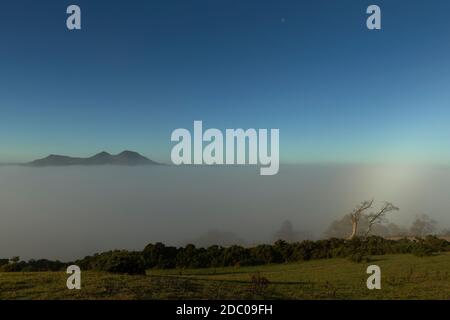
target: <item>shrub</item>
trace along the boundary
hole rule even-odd
[[[86,257],[84,259],[74,262],[83,270],[92,270],[134,275],[144,275],[146,270],[144,260],[141,252],[132,252],[115,250],[117,251],[111,251]]]
[[[260,245],[253,248],[251,250],[251,255],[252,261],[256,264],[262,264],[279,263],[282,261],[282,257],[280,253],[276,250],[274,246],[268,245]]]
[[[178,251],[176,258],[176,266],[182,268],[203,268],[209,266],[209,263],[206,254],[206,249],[202,248],[197,249],[194,245],[190,244],[184,248]]]
[[[165,269],[172,268],[176,267],[176,261],[178,253],[178,249],[174,247],[168,247],[161,243],[154,244],[150,244],[146,246],[142,253],[145,263],[146,268],[152,268]]]
[[[293,257],[294,261],[307,261],[311,259],[315,250],[315,243],[312,241],[307,240],[300,243],[298,243],[294,244]]]
[[[357,252],[353,254],[349,257],[350,262],[351,261],[357,263],[366,263],[370,262],[370,257],[365,254],[361,252]]]
[[[107,259],[102,271],[125,274],[134,275],[145,275],[145,266],[144,261],[142,257],[139,253],[135,252],[119,251],[121,252],[115,252]]]
[[[3,272],[22,272],[22,271],[26,266],[26,262],[22,262],[13,262],[2,266],[0,269]]]
[[[433,255],[433,251],[432,247],[427,244],[423,241],[420,241],[413,249],[412,253],[416,256],[421,257],[431,256]]]
[[[433,252],[442,252],[447,250],[448,246],[448,242],[435,236],[429,235],[424,240],[424,244],[430,248]]]
[[[242,247],[237,245],[233,245],[233,246],[226,248],[225,249],[223,253],[223,258],[224,266],[235,266],[252,265],[253,263],[248,250]]]

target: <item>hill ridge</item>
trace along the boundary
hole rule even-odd
[[[75,157],[55,154],[51,154],[44,158],[38,159],[27,163],[24,165],[36,167],[57,166],[69,166],[78,165],[82,166],[103,165],[118,165],[127,166],[150,165],[157,165],[160,164],[134,151],[125,150],[115,155],[109,153],[105,151],[100,152],[90,157],[82,158],[84,157]]]

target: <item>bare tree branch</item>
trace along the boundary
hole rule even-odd
[[[394,211],[398,211],[400,209],[392,204],[393,203],[385,202],[382,208],[377,212],[369,214],[368,219],[368,226],[365,234],[366,238],[370,233],[374,225],[382,222],[387,214]]]

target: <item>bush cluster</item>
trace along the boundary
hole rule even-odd
[[[146,270],[143,257],[141,252],[134,252],[114,250],[116,251],[111,251],[86,257],[84,259],[76,261],[74,264],[78,265],[83,270],[91,270],[133,275],[144,275]]]
[[[325,240],[290,243],[280,240],[272,245],[260,245],[249,248],[235,245],[228,247],[214,245],[207,248],[198,248],[193,245],[189,245],[179,248],[165,245],[161,243],[149,244],[141,252],[119,251],[111,251],[86,257],[73,263],[83,270],[92,270],[134,275],[145,274],[145,269],[198,268],[237,266],[250,266],[291,262],[306,261],[314,259],[347,258],[355,262],[368,262],[371,255],[400,254],[411,253],[418,256],[428,256],[437,252],[450,251],[450,243],[446,241],[433,236],[429,236],[423,239],[411,240],[405,238],[400,240],[388,240],[381,237],[373,236],[366,238],[356,238],[352,240],[347,240],[334,238]],[[4,258],[0,263],[0,271],[8,272],[29,271],[59,271],[70,265],[58,261],[36,260],[11,262]]]
[[[57,271],[61,271],[66,269],[69,264],[58,261],[52,261],[44,259],[37,260],[21,261],[11,261],[8,259],[0,259],[0,272],[36,272]]]

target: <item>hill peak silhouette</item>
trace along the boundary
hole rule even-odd
[[[136,152],[127,150],[115,155],[113,155],[105,151],[103,151],[91,157],[86,158],[52,154],[44,158],[27,163],[26,165],[37,167],[52,166],[67,166],[78,165],[82,166],[97,165],[118,165],[127,166],[150,165],[158,165],[158,163]]]

